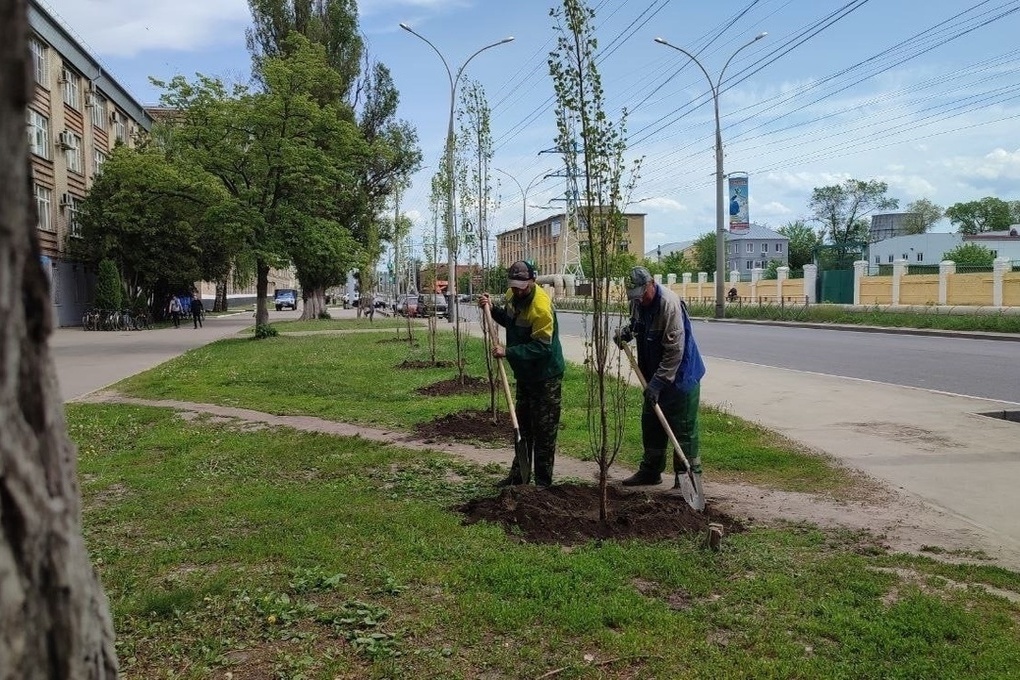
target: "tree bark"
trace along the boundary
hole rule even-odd
[[[77,485],[76,450],[67,435],[62,404],[48,342],[53,323],[48,284],[40,259],[28,166],[25,112],[31,85],[28,67],[26,0],[0,0],[0,191],[0,319],[0,442],[0,680],[116,678],[117,670],[113,630],[107,599],[89,560],[82,534],[80,493]]]
[[[257,293],[256,310],[256,326],[269,324],[268,293],[268,276],[270,268],[268,264],[259,257],[256,263],[256,289]]]
[[[306,291],[306,296],[303,301],[303,311],[300,320],[313,320],[318,319],[320,313],[326,310],[325,297],[325,289],[321,287],[317,287]]]
[[[226,312],[228,309],[227,293],[228,287],[227,277],[225,276],[216,282],[214,303],[212,312]]]

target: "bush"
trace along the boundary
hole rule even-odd
[[[120,310],[122,302],[122,289],[118,271],[113,261],[108,259],[100,261],[97,277],[95,296],[95,306],[100,309],[107,310]]]
[[[278,336],[279,334],[278,330],[270,324],[259,324],[256,325],[254,337],[259,340]]]
[[[332,318],[329,312],[325,310],[323,310],[318,313],[317,318],[321,320],[328,320]]]

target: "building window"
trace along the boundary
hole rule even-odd
[[[119,111],[115,111],[112,115],[113,127],[115,140],[126,144],[126,130],[123,116]]]
[[[92,124],[96,127],[103,128],[106,120],[106,99],[96,92],[91,92],[89,104],[91,108],[90,116]]]
[[[81,199],[76,197],[70,196],[67,203],[69,231],[70,236],[80,238],[81,234],[80,212],[81,206]]]
[[[774,251],[778,253],[784,252],[783,251],[783,244],[781,243],[776,243],[775,246]]]
[[[67,143],[67,147],[65,150],[65,154],[68,170],[79,174],[83,174],[84,170],[82,143],[82,138],[76,134],[65,130],[64,138]]]
[[[890,254],[889,256],[888,254],[888,263],[893,263],[894,259],[894,255]]]
[[[761,245],[761,252],[763,253],[767,253],[768,251],[768,244],[763,242]]]
[[[746,260],[745,263],[745,269],[750,271],[753,267],[753,261],[751,260]]]
[[[38,216],[38,228],[45,231],[53,231],[52,217],[51,213],[52,203],[52,193],[50,189],[37,184],[33,186]]]
[[[997,250],[991,250],[992,257],[994,258],[998,258],[999,256],[999,254]]]
[[[878,265],[880,264],[880,256],[875,256],[875,264]]]
[[[916,255],[916,261],[919,262],[923,262],[923,253],[919,251]]]
[[[908,259],[908,255],[905,253],[903,253],[901,259],[905,261]]]
[[[35,154],[44,158],[49,158],[48,121],[46,117],[29,108],[27,117],[28,121],[28,138],[30,151]]]
[[[107,159],[107,155],[102,151],[98,149],[94,149],[94,176],[99,176],[102,172],[102,168]]]
[[[42,42],[33,37],[29,42],[32,59],[34,75],[36,82],[48,88],[47,75],[47,48]]]
[[[66,67],[63,67],[61,74],[61,79],[63,94],[63,99],[66,104],[77,110],[81,110],[81,103],[80,80],[78,75]]]
[[[746,252],[749,253],[753,253],[754,251],[754,244],[752,243],[747,243],[746,246]]]

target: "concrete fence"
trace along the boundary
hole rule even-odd
[[[973,273],[957,273],[955,263],[947,260],[939,264],[939,274],[908,274],[908,264],[904,259],[894,262],[892,275],[870,275],[868,261],[859,261],[854,263],[854,306],[884,306],[923,307],[927,306],[1020,308],[1020,271],[1013,271],[1012,261],[1000,257],[994,261],[993,272]],[[803,279],[790,279],[788,267],[778,267],[776,280],[762,279],[763,269],[753,269],[750,282],[740,280],[740,272],[730,272],[730,280],[723,285],[727,295],[734,290],[737,303],[812,304],[816,302],[816,284],[818,273],[815,265],[805,265]],[[656,275],[655,279],[689,301],[711,302],[715,300],[715,281],[706,272],[684,273],[678,278],[676,274]],[[617,279],[610,282],[612,299],[625,300],[625,282]],[[558,298],[575,298],[574,290],[556,291],[547,288]]]
[[[854,263],[854,305],[864,305],[921,306],[925,305],[991,307],[1020,307],[1020,272],[1013,272],[1010,260],[998,257],[993,263],[993,272],[957,273],[955,263],[951,261],[940,262],[938,274],[908,274],[908,263],[904,260],[894,261],[892,275],[869,275],[869,265],[865,260]]]

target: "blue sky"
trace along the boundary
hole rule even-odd
[[[646,246],[691,239],[715,227],[713,114],[706,76],[681,53],[653,42],[657,35],[696,54],[713,79],[735,49],[765,30],[769,35],[743,51],[729,64],[720,99],[726,170],[749,172],[750,219],[774,228],[807,217],[811,190],[850,178],[883,180],[902,205],[923,197],[945,206],[990,195],[1014,201],[1020,194],[1020,0],[719,0],[710,3],[673,0],[592,0],[603,58],[600,66],[611,116],[627,106],[631,157],[645,160],[629,209],[646,213]],[[449,105],[449,85],[440,60],[427,45],[397,26],[403,21],[432,41],[455,69],[476,49],[510,35],[516,41],[484,52],[472,61],[465,74],[484,86],[491,106],[495,154],[493,166],[514,175],[522,185],[560,164],[553,155],[538,153],[553,146],[555,132],[552,88],[546,61],[555,39],[550,0],[364,0],[359,3],[362,27],[372,58],[389,66],[401,95],[401,116],[417,127],[427,168],[420,173],[400,206],[416,221],[415,239],[432,226],[427,203],[429,179],[443,150]],[[246,0],[43,0],[142,103],[153,103],[160,96],[147,79],[199,72],[243,82],[250,72],[243,34],[250,19]],[[499,174],[501,203],[492,228],[501,231],[520,224],[522,203],[517,185]],[[564,192],[563,179],[538,180],[527,197],[530,206],[547,206]],[[554,211],[529,206],[528,222]]]

